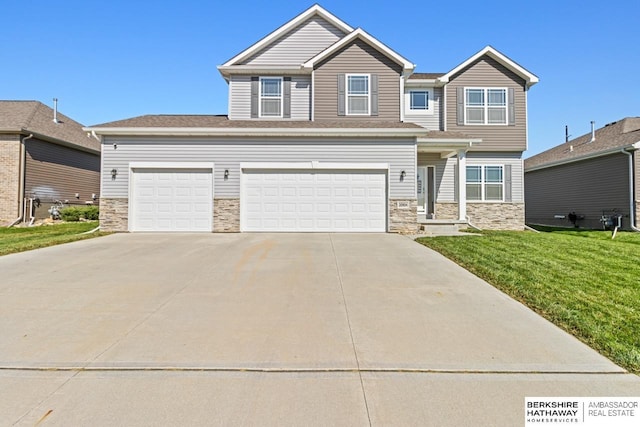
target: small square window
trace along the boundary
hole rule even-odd
[[[429,107],[429,95],[428,91],[410,91],[410,110],[427,110]]]

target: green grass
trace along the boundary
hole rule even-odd
[[[98,221],[88,221],[90,222],[70,223],[65,223],[53,225],[25,227],[0,228],[0,255],[5,255],[69,242],[91,238],[107,234],[99,232],[88,234],[80,234],[98,227]]]
[[[613,241],[610,232],[546,229],[543,233],[523,232],[482,232],[483,236],[419,238],[418,242],[436,250],[537,312],[631,372],[640,373],[640,233],[619,232]]]

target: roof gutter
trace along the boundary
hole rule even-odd
[[[618,147],[595,153],[592,153],[572,158],[555,161],[531,167],[525,167],[525,172],[527,172],[539,170],[557,166],[572,163],[579,161],[600,157],[621,152],[621,150],[627,151],[631,151],[640,149],[640,142],[622,147]]]
[[[338,136],[393,137],[403,136],[408,137],[418,137],[425,134],[425,129],[419,128],[412,129],[400,128],[176,128],[154,127],[145,128],[131,127],[114,128],[116,127],[92,128],[82,128],[85,131],[94,133],[98,135],[119,136],[329,136],[333,137]]]
[[[100,154],[100,149],[94,149],[76,144],[71,143],[67,141],[34,132],[28,130],[23,128],[21,132],[25,134],[28,133],[33,137],[42,140],[54,143],[63,146],[95,154]]]

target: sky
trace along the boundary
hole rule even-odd
[[[1,0],[0,11],[4,17],[0,43],[0,99],[38,100],[52,107],[54,97],[58,98],[60,112],[87,126],[147,114],[227,114],[228,86],[215,68],[313,5],[312,1],[284,0],[258,1],[140,0],[67,0],[60,2],[37,0]],[[573,139],[590,131],[590,121],[594,120],[597,128],[629,116],[640,116],[640,53],[640,0],[616,0],[466,1],[447,2],[426,0],[407,2],[368,0],[326,0],[318,3],[354,28],[359,27],[417,65],[416,72],[447,72],[487,45],[491,45],[539,77],[541,81],[528,92],[529,148],[526,158],[564,142],[566,124]]]

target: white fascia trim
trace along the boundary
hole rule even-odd
[[[437,81],[444,83],[448,83],[451,77],[481,57],[486,54],[517,74],[526,80],[528,88],[539,82],[539,78],[489,45],[487,46],[446,74],[438,78]]]
[[[613,148],[607,150],[575,157],[573,158],[560,160],[536,166],[530,167],[525,167],[524,171],[527,172],[539,170],[562,165],[576,162],[605,156],[618,153],[622,150],[631,151],[640,149],[640,142],[626,146]]]
[[[233,74],[248,75],[309,75],[311,70],[302,69],[299,65],[287,66],[277,65],[279,66],[268,66],[262,65],[258,66],[246,65],[241,65],[237,66],[218,66],[217,68],[223,77],[227,78]]]
[[[302,64],[302,68],[310,69],[314,68],[315,64],[334,53],[355,39],[359,38],[397,63],[403,66],[403,72],[410,72],[415,69],[415,65],[395,52],[360,28],[358,28],[334,44],[306,62]]]
[[[214,166],[214,162],[129,162],[129,169],[197,169],[209,169],[213,170]]]
[[[389,163],[345,163],[327,162],[311,161],[309,162],[244,162],[240,163],[240,169],[262,169],[285,170],[303,170],[307,169],[320,170],[389,170]]]
[[[461,145],[467,145],[470,147],[475,143],[481,143],[483,139],[476,138],[456,139],[436,138],[418,137],[417,141],[419,145],[424,144],[431,144],[431,143],[435,144],[456,145],[456,146]]]
[[[384,128],[87,128],[100,135],[121,136],[343,136],[412,137],[417,137],[424,134],[425,129]]]
[[[353,28],[317,4],[311,7],[293,19],[289,21],[251,46],[224,63],[222,67],[230,66],[237,62],[247,58],[272,42],[309,18],[316,14],[323,18],[344,32],[349,33],[353,31]]]

